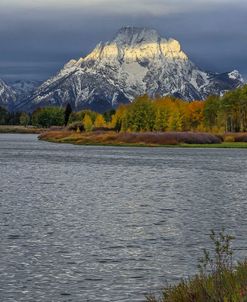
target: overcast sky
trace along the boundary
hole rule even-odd
[[[125,25],[150,27],[157,29],[164,38],[172,37],[180,41],[183,49],[196,64],[207,70],[221,72],[237,69],[247,78],[247,0],[129,0],[13,0],[0,0],[0,77],[6,80],[13,79],[33,79],[44,80],[58,71],[69,59],[82,57],[92,50],[98,42],[110,40],[118,29]]]

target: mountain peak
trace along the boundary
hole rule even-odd
[[[117,33],[113,41],[114,42],[119,45],[129,45],[127,46],[143,43],[151,43],[151,42],[155,43],[159,42],[161,38],[158,32],[154,29],[143,27],[132,27],[128,26],[126,27],[122,27]]]
[[[242,85],[241,75],[236,71],[221,74],[205,72],[193,64],[181,48],[179,40],[162,38],[156,30],[144,27],[122,27],[111,41],[98,44],[94,50],[85,57],[78,60],[70,60],[58,74],[41,85],[29,98],[30,108],[40,107],[50,105],[71,103],[74,109],[90,108],[99,111],[105,111],[122,103],[129,103],[136,97],[145,94],[156,96],[172,95],[189,100],[203,99],[210,95],[220,95],[226,91]],[[25,102],[21,102],[19,107],[24,106]]]
[[[103,61],[101,60],[125,62],[146,62],[152,60],[158,60],[160,66],[162,60],[166,61],[177,60],[187,61],[189,59],[181,49],[180,43],[176,40],[172,39],[166,39],[161,37],[158,32],[154,29],[143,27],[122,27],[117,33],[114,39],[109,42],[97,44],[97,47],[84,59],[82,58],[75,64],[80,65],[85,61],[92,60]]]

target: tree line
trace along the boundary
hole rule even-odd
[[[86,110],[72,114],[70,118],[70,122],[81,122],[85,131],[90,131],[94,128],[101,127],[107,127],[119,131],[137,132],[158,131],[194,131],[218,133],[229,132],[243,132],[247,131],[247,85],[226,93],[222,96],[209,96],[205,101],[194,101],[190,102],[175,98],[170,96],[160,97],[153,99],[146,95],[138,97],[131,103],[126,105],[120,105],[116,111],[112,110],[102,115],[92,111]]]
[[[53,126],[66,126],[68,123],[70,115],[72,111],[71,105],[67,104],[66,108],[54,107],[49,107],[39,108],[35,110],[32,114],[24,112],[9,112],[4,108],[0,106],[0,125],[19,125],[26,126],[31,125],[35,127],[40,127],[47,128]]]
[[[245,132],[247,129],[247,85],[226,93],[222,96],[209,96],[206,100],[189,102],[169,96],[157,98],[153,101],[146,95],[137,98],[132,104],[119,107],[112,119],[112,126],[123,131],[139,132],[142,131],[202,131],[218,133],[221,132]]]
[[[146,95],[139,97],[132,103],[128,105],[123,105],[118,108],[115,115],[112,118],[112,127],[122,131],[138,132],[153,131],[203,131],[216,133],[225,132],[243,132],[247,131],[247,85],[226,93],[222,96],[209,96],[206,100],[189,102],[169,96],[157,98],[153,101]]]
[[[154,131],[203,131],[216,133],[225,132],[236,132],[247,131],[247,85],[226,93],[222,96],[210,96],[206,100],[189,102],[169,96],[159,97],[152,99],[146,95],[138,97],[131,103],[126,105],[121,105],[115,110],[108,111],[102,114],[89,110],[84,110],[77,112],[73,112],[69,103],[66,108],[52,107],[39,108],[31,114],[23,113],[9,113],[5,109],[0,107],[0,124],[20,124],[24,126],[31,125],[38,127],[63,126],[68,126],[70,130],[80,131],[91,131],[94,129],[109,129],[117,131],[139,132]]]

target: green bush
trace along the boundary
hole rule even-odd
[[[29,123],[30,122],[30,118],[29,116],[26,112],[22,112],[20,116],[20,125],[21,125],[26,127]]]
[[[153,295],[146,296],[148,302],[228,302],[247,302],[247,261],[237,264],[234,268],[232,259],[233,255],[231,244],[233,237],[225,234],[224,230],[217,235],[212,230],[210,237],[214,245],[214,255],[212,255],[206,250],[204,250],[204,255],[199,261],[199,273],[191,279],[187,280],[182,280],[179,284],[165,288],[162,293],[162,296],[158,299]]]
[[[32,115],[32,125],[34,126],[47,128],[53,126],[63,126],[64,124],[64,110],[63,108],[55,107],[46,107],[44,108],[40,108],[34,111]]]

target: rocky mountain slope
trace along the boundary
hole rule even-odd
[[[17,108],[24,108],[31,110],[36,107],[51,105],[62,106],[69,102],[76,111],[85,108],[90,108],[99,111],[104,111],[121,103],[127,103],[137,96],[147,93],[152,97],[159,95],[173,95],[187,100],[202,99],[212,94],[219,95],[226,91],[240,86],[243,82],[242,78],[238,71],[220,74],[203,71],[194,64],[182,50],[179,41],[172,39],[164,39],[153,29],[130,27],[123,27],[116,35],[112,41],[98,44],[94,50],[84,58],[69,61],[56,75],[45,82],[37,89],[31,97],[19,102]]]
[[[14,105],[16,101],[16,94],[14,90],[2,80],[0,78],[0,106],[5,108],[7,109],[11,109]]]
[[[4,82],[4,81],[0,79],[0,106],[4,107],[10,111],[15,110],[16,106],[21,102],[25,101],[25,100],[30,98],[30,97],[41,83],[37,81],[24,81],[22,80],[18,81],[14,81]]]
[[[15,92],[18,100],[23,99],[26,97],[31,95],[31,94],[43,83],[39,81],[23,80],[18,80],[14,81],[9,81],[8,84]]]

